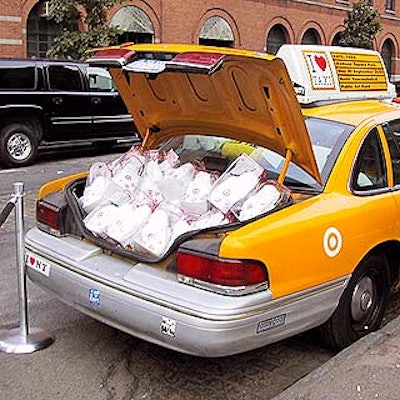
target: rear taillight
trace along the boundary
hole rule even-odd
[[[180,282],[210,290],[216,292],[229,295],[239,295],[253,293],[257,291],[268,289],[268,275],[266,267],[263,263],[253,260],[245,260],[225,259],[209,255],[192,252],[178,251],[176,263],[177,267],[178,279]]]
[[[183,69],[189,71],[200,73],[202,72],[210,74],[217,70],[223,62],[225,55],[218,53],[208,53],[189,52],[185,53],[181,53],[175,56],[171,61],[167,62],[168,69]]]
[[[99,66],[104,67],[120,67],[130,62],[136,55],[135,51],[130,50],[122,47],[111,48],[97,51],[86,61],[91,65]]]
[[[38,227],[40,229],[57,236],[62,236],[65,232],[65,224],[66,206],[65,201],[60,201],[59,196],[50,195],[42,199],[37,201],[36,206],[36,216]],[[59,200],[57,201],[48,201],[50,200]]]

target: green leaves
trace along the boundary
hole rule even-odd
[[[378,11],[374,9],[370,0],[361,0],[358,2],[353,4],[353,9],[349,12],[347,17],[344,21],[346,28],[343,32],[339,43],[344,46],[362,48],[367,48],[369,49],[373,47],[373,41],[377,33],[382,29]]]
[[[83,60],[88,57],[88,52],[94,48],[111,45],[117,43],[118,36],[121,32],[116,27],[110,27],[107,22],[107,15],[110,7],[122,2],[124,0],[49,0],[49,19],[62,26],[62,32],[60,36],[56,38],[52,46],[47,52],[47,56],[53,58],[57,58]],[[84,29],[78,29],[78,25],[83,19],[84,25]]]

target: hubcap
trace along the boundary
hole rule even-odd
[[[29,157],[32,151],[32,146],[28,136],[23,133],[16,133],[11,136],[7,142],[7,150],[11,157],[15,160],[22,161]]]
[[[364,276],[358,283],[354,289],[352,297],[351,306],[351,314],[353,319],[357,322],[363,321],[367,322],[368,317],[373,310],[373,306],[375,301],[376,294],[375,287],[373,280],[368,276]]]

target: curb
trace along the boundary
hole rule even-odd
[[[368,350],[383,343],[394,336],[400,336],[400,315],[376,332],[371,333],[340,352],[326,363],[301,379],[271,400],[300,400],[308,398],[308,395],[318,386],[329,380],[333,380],[338,377],[345,366],[366,354]]]

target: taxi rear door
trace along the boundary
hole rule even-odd
[[[400,118],[397,118],[382,124],[380,129],[385,139],[384,143],[387,163],[389,186],[392,188],[392,192],[397,206],[397,214],[395,218],[397,222],[397,237],[400,241]]]

